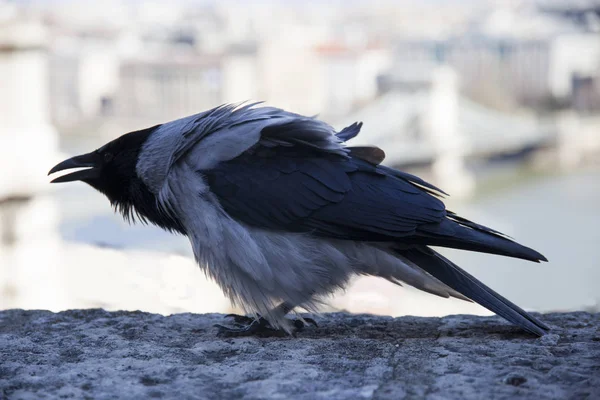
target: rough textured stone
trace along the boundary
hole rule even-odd
[[[217,337],[213,324],[225,322],[222,315],[179,314],[167,317],[139,312],[109,312],[95,309],[60,312],[11,310],[0,312],[0,398],[19,399],[56,398],[88,398],[101,399],[124,398],[219,398],[382,399],[427,398],[433,399],[600,398],[600,314],[574,313],[544,315],[542,319],[553,327],[553,333],[543,338],[532,337],[494,317],[452,316],[443,318],[387,317],[341,314],[328,314],[319,318],[320,328],[308,328],[296,337],[224,339]]]

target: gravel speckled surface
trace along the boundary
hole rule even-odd
[[[318,317],[319,328],[309,327],[295,338],[219,338],[213,325],[227,322],[220,314],[179,314],[167,317],[139,312],[110,312],[93,309],[61,312],[10,310],[0,312],[0,399],[76,398],[105,399],[123,398],[232,399],[292,398],[307,399],[400,399],[404,398],[457,399],[499,399],[532,398],[539,399],[600,398],[600,314],[580,313],[548,314],[540,317],[554,330],[544,338],[535,338],[495,317],[451,316],[443,318],[385,317],[336,313]]]

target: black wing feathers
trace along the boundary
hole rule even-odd
[[[426,247],[421,247],[408,250],[398,249],[398,253],[407,258],[445,284],[513,323],[534,334],[541,336],[548,332],[549,327],[526,312],[522,309],[499,294],[438,253]]]
[[[507,237],[495,231],[481,225],[473,223],[467,220],[460,220],[456,222],[452,216],[437,224],[427,224],[420,227],[417,237],[407,242],[418,244],[425,244],[495,254],[524,259],[537,262],[547,260],[543,255],[534,250],[519,244],[511,240]]]
[[[351,125],[343,129],[339,132],[338,132],[336,136],[345,142],[357,136],[360,131],[362,127],[362,122],[356,122]]]
[[[341,148],[338,141],[354,137],[360,129],[360,124],[354,124],[343,130],[332,140],[329,126],[315,119],[300,117],[263,128],[260,142],[237,158],[221,163],[209,170],[201,171],[225,211],[233,217],[249,225],[267,229],[306,232],[316,235],[351,240],[397,242],[415,245],[435,245],[491,253],[537,261],[546,259],[539,253],[515,242],[498,232],[460,217],[448,211],[438,197],[443,191],[415,176],[378,164],[384,153],[376,148]]]
[[[280,148],[275,152],[259,152],[246,153],[237,158],[202,173],[223,207],[233,217],[251,225],[272,229],[282,229],[300,232],[311,232],[318,235],[357,240],[387,240],[413,234],[420,224],[440,221],[445,215],[444,205],[439,200],[425,193],[408,182],[386,174],[373,165],[359,159],[341,157],[334,154],[322,154],[317,157],[313,149]]]
[[[368,162],[374,165],[378,165],[385,159],[385,155],[384,151],[377,147],[373,146],[357,146],[355,147],[348,147],[351,156]]]

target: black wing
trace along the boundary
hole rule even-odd
[[[467,220],[447,211],[438,196],[443,192],[434,186],[412,175],[378,164],[385,156],[379,148],[349,147],[343,149],[329,138],[328,127],[313,119],[304,119],[263,128],[260,142],[234,159],[222,162],[209,170],[200,171],[206,178],[211,189],[229,215],[249,225],[267,229],[312,233],[321,236],[351,240],[400,242],[415,245],[434,245],[503,255],[537,261],[546,259],[539,253],[515,242],[498,232]],[[361,124],[354,124],[337,134],[339,139],[345,140],[356,136]]]
[[[429,194],[406,179],[390,174],[386,169],[352,156],[346,157],[321,152],[313,148],[297,146],[294,147],[257,148],[207,171],[201,171],[207,180],[212,192],[217,196],[222,206],[228,214],[250,225],[263,228],[299,232],[310,232],[317,235],[346,239],[387,241],[413,235],[420,225],[440,223],[446,216],[445,207],[439,199]]]

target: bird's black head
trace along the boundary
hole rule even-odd
[[[157,208],[157,202],[154,196],[136,173],[136,168],[142,147],[149,136],[157,127],[150,128],[126,134],[108,143],[95,151],[68,159],[58,164],[51,169],[49,174],[68,169],[79,168],[77,171],[55,178],[52,183],[83,181],[107,196],[113,206],[127,219],[132,219],[136,215],[144,222],[148,220],[168,230],[184,232],[180,224]]]
[[[136,167],[142,146],[148,137],[156,127],[146,129],[126,134],[112,141],[92,152],[68,159],[56,165],[50,170],[49,175],[59,171],[76,168],[85,168],[53,179],[52,183],[70,182],[79,180],[88,184],[107,196],[113,205],[131,200],[131,189],[138,189],[136,182],[139,178],[136,173]]]

